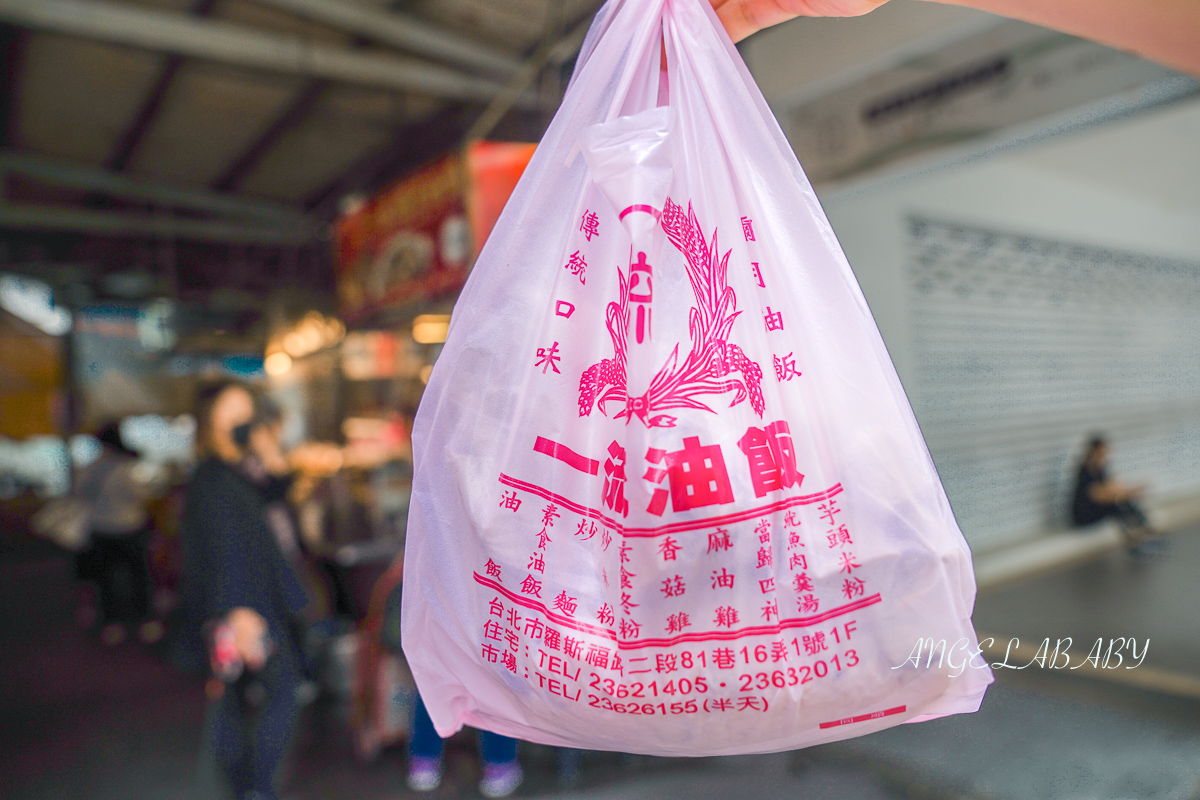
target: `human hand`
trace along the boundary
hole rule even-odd
[[[241,659],[248,669],[255,671],[261,668],[265,663],[268,655],[266,646],[267,636],[267,626],[263,617],[255,611],[247,607],[238,607],[228,613],[226,620],[234,634],[234,645]]]
[[[251,430],[249,448],[259,459],[266,470],[272,474],[278,475],[287,473],[290,469],[287,457],[283,454],[276,432],[268,426],[262,425],[257,425]]]
[[[296,446],[290,453],[288,457],[292,468],[316,475],[328,475],[337,472],[344,464],[344,454],[341,448],[334,444],[323,442],[307,442]]]
[[[733,41],[737,42],[760,30],[800,16],[822,16],[843,17],[863,15],[884,4],[888,0],[709,0]]]

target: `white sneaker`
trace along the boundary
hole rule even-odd
[[[479,785],[479,791],[485,798],[504,798],[512,794],[520,785],[523,781],[523,772],[517,761],[501,764],[484,764],[483,777]]]
[[[410,789],[420,792],[428,792],[437,789],[441,783],[443,772],[441,759],[424,757],[410,757],[407,779],[407,784]]]

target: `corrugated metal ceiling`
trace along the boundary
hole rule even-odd
[[[600,0],[35,0],[0,0],[0,44],[5,66],[0,101],[0,263],[61,264],[73,275],[84,262],[98,287],[104,274],[129,268],[130,253],[149,253],[182,292],[227,284],[257,261],[260,276],[297,273],[295,265],[327,260],[329,244],[321,238],[322,222],[332,217],[342,196],[371,191],[443,150],[455,147],[489,100],[542,41],[559,39],[595,12]],[[560,81],[535,81],[524,108],[514,109],[498,126],[520,138],[536,138],[552,114]],[[405,47],[380,30],[395,21],[433,32]],[[388,15],[378,28],[333,20],[347,8]],[[322,72],[321,58],[340,60],[350,70]],[[257,66],[248,66],[241,53],[260,45]],[[549,64],[547,71],[561,80],[571,64]],[[234,202],[227,208],[209,202],[213,192]],[[430,41],[451,39],[440,52]],[[306,252],[298,262],[288,246]],[[415,64],[412,81],[402,75]]]
[[[23,30],[12,88],[14,103],[7,148],[81,165],[115,168],[136,177],[182,185],[210,187],[300,205],[368,154],[386,145],[401,127],[425,119],[450,102],[428,94],[338,83],[157,52],[38,29]],[[594,0],[426,0],[422,2],[387,2],[383,0],[335,0],[389,13],[399,13],[520,58],[546,36],[552,36],[596,7]],[[256,31],[290,34],[309,42],[361,53],[396,55],[400,51],[251,0],[118,0],[125,7],[234,24]],[[156,90],[160,95],[155,112],[140,123],[135,145],[123,159],[119,150]],[[502,84],[506,75],[486,75]],[[173,71],[164,88],[164,69]],[[462,131],[448,132],[448,143]],[[442,64],[466,73],[462,66]]]

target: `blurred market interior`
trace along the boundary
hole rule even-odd
[[[6,599],[0,633],[0,743],[15,760],[0,776],[3,797],[186,797],[203,715],[203,685],[173,669],[169,639],[178,592],[180,501],[194,457],[194,393],[204,382],[235,377],[259,387],[282,412],[282,438],[298,476],[289,501],[321,591],[319,698],[306,713],[290,772],[289,797],[403,797],[404,679],[398,656],[385,654],[396,708],[364,710],[362,655],[374,646],[406,532],[413,417],[444,340],[458,290],[563,96],[597,0],[0,0],[0,591]],[[1200,545],[1200,81],[1092,42],[960,7],[896,0],[859,19],[799,19],[756,34],[738,46],[819,196],[872,309],[977,563],[980,637],[1139,637],[1155,642],[1140,672],[1004,673],[976,719],[944,720],[817,751],[724,762],[586,755],[566,788],[549,748],[525,749],[528,797],[584,790],[596,797],[729,796],[731,775],[766,797],[1200,797]],[[32,531],[30,519],[102,451],[95,432],[115,420],[149,491],[154,608],[167,625],[166,641],[110,648],[74,623],[69,554]],[[1173,539],[1171,557],[1132,563],[1113,525],[1070,531],[1070,490],[1084,444],[1098,430],[1111,440],[1113,472],[1146,485],[1150,518]],[[985,725],[1029,746],[986,747]],[[474,796],[472,779],[459,778],[438,796]],[[1139,745],[1104,731],[1139,731]],[[468,744],[451,753],[471,771]]]

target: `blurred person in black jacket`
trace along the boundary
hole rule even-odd
[[[245,386],[231,382],[208,387],[200,393],[197,409],[197,445],[202,457],[187,490],[182,527],[187,634],[196,640],[205,629],[232,646],[240,671],[209,680],[210,710],[204,745],[238,800],[272,800],[278,797],[279,772],[298,714],[296,691],[302,679],[300,643],[296,641],[295,621],[307,604],[307,596],[267,519],[266,508],[273,498],[264,495],[262,485],[249,476],[243,464],[251,457],[255,416],[254,398]]]

